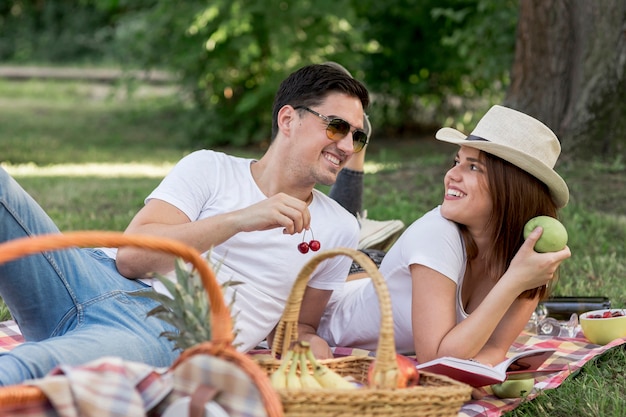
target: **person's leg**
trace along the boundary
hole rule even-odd
[[[353,215],[360,214],[362,209],[363,189],[363,181],[364,171],[357,171],[344,167],[339,173],[336,181],[329,191],[329,196],[336,201]]]
[[[88,358],[111,354],[124,354],[125,358],[148,359],[162,364],[160,357],[169,358],[172,354],[162,356],[159,335],[164,329],[164,325],[157,318],[146,319],[146,313],[158,304],[151,299],[138,304],[121,301],[114,305],[105,301],[125,299],[117,296],[121,292],[130,292],[151,289],[141,282],[124,278],[117,271],[114,261],[99,250],[71,248],[23,257],[0,266],[0,295],[7,305],[28,342],[47,341],[40,345],[27,343],[10,354],[0,357],[0,369],[18,378],[24,375],[39,375],[50,370],[50,366],[60,360],[70,363],[79,363]],[[5,171],[0,168],[0,241],[41,234],[60,232],[41,208]],[[98,311],[96,324],[109,328],[94,345],[76,343],[63,334],[82,335],[81,329],[90,328],[89,311],[94,311],[102,303],[111,306],[111,311]],[[153,339],[136,342],[137,350],[123,340],[107,336],[134,327],[124,324],[125,317],[146,329]],[[131,314],[125,306],[133,306]],[[90,337],[95,342],[98,337]]]
[[[108,274],[104,274],[100,269],[99,259],[109,259],[101,255],[94,258],[92,251],[73,248],[36,254],[22,257],[13,261],[0,265],[0,296],[7,305],[13,317],[19,326],[26,340],[33,341],[45,339],[55,334],[62,333],[74,325],[75,316],[80,313],[77,306],[112,289],[120,289],[128,280],[120,280],[121,284]],[[0,242],[35,235],[59,233],[58,228],[42,209],[4,170],[0,169]],[[136,284],[128,283],[128,291],[137,289]],[[113,282],[104,278],[113,278]]]
[[[63,318],[50,337],[33,342],[27,342],[0,356],[0,385],[14,384],[29,379],[43,377],[58,364],[78,365],[105,356],[117,356],[126,360],[142,362],[154,366],[169,366],[180,353],[173,350],[173,344],[160,334],[175,331],[173,327],[156,318],[147,316],[148,312],[157,306],[157,301],[137,295],[153,289],[139,281],[127,279],[118,274],[113,261],[100,251],[83,250],[101,266],[96,268],[101,282],[97,284],[87,278],[85,284],[71,289],[75,294],[74,298],[80,301]],[[49,305],[55,304],[51,298]]]
[[[62,335],[37,342],[27,342],[0,356],[0,385],[18,384],[24,381],[43,377],[58,365],[80,365],[107,356],[121,357],[125,360],[144,363],[158,367],[169,367],[181,351],[174,351],[173,344],[159,334],[173,329],[160,320],[153,317],[147,318],[146,313],[155,306],[154,301],[147,298],[120,291],[108,294],[106,298],[96,300],[90,305],[84,307],[84,318],[70,331]]]

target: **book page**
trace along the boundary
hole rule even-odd
[[[496,367],[503,372],[508,373],[519,373],[527,371],[537,371],[545,361],[554,353],[555,349],[543,349],[539,350],[534,350],[521,352],[513,356],[500,364]]]

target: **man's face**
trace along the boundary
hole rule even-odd
[[[354,152],[353,137],[355,129],[363,130],[363,110],[360,99],[340,93],[332,93],[319,105],[310,107],[310,111],[302,109],[298,110],[298,115],[292,136],[293,144],[299,151],[299,155],[294,157],[299,158],[301,170],[308,170],[308,175],[318,184],[330,185],[334,183],[337,175]],[[327,131],[329,123],[327,119],[334,119],[339,118],[351,124],[350,131],[345,135],[334,135],[338,140],[331,140]]]

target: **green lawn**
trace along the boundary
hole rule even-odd
[[[130,100],[105,87],[65,82],[9,82],[0,80],[0,161],[49,213],[63,231],[87,229],[123,230],[146,196],[179,158],[194,149],[185,143],[180,127],[184,119],[174,91],[142,90],[140,95]],[[562,211],[562,219],[568,230],[572,257],[563,264],[556,295],[601,295],[609,297],[614,307],[626,307],[626,215],[626,161],[618,155],[606,160],[591,157],[584,160],[565,159],[558,168],[571,188],[571,203]],[[441,201],[442,175],[451,163],[453,149],[428,137],[402,141],[374,136],[368,155],[365,202],[370,217],[375,219],[398,218],[408,224]],[[557,389],[545,393],[509,414],[516,416],[626,416],[625,349],[617,348],[589,364],[577,375]],[[233,149],[234,154],[261,156],[262,149]]]

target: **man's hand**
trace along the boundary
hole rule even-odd
[[[236,222],[240,231],[246,232],[262,230],[267,230],[280,227],[284,228],[284,233],[289,234],[299,233],[306,229],[310,226],[310,215],[307,202],[284,193],[279,193],[246,208],[237,211],[232,214],[238,214]]]

